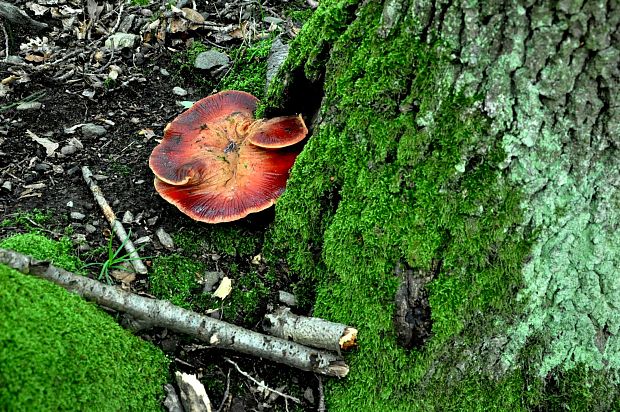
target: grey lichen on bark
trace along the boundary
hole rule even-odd
[[[522,231],[534,230],[536,234],[529,261],[523,268],[525,288],[518,294],[526,309],[522,317],[508,327],[509,333],[498,338],[506,344],[502,360],[505,368],[512,366],[529,339],[541,337],[547,342],[535,366],[542,377],[556,367],[568,368],[583,364],[599,370],[605,366],[620,371],[620,231],[620,152],[619,148],[620,116],[618,94],[620,90],[620,54],[618,49],[620,10],[617,2],[606,1],[549,3],[543,0],[506,4],[498,9],[475,2],[421,8],[418,1],[410,11],[418,16],[421,36],[442,42],[454,55],[454,86],[468,96],[483,95],[483,111],[491,120],[489,139],[501,139],[506,155],[503,166],[509,178],[524,194]]]

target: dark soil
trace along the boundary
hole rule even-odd
[[[0,64],[0,80],[16,76],[19,80],[6,82],[10,89],[0,96],[0,221],[14,217],[18,213],[39,210],[51,214],[41,229],[53,237],[60,237],[70,225],[79,254],[106,244],[110,235],[108,225],[82,177],[81,166],[88,166],[95,175],[106,198],[119,218],[129,211],[135,216],[125,227],[135,239],[149,235],[151,240],[141,253],[148,256],[170,253],[159,244],[154,232],[161,227],[170,235],[184,228],[208,231],[208,226],[191,220],[157,195],[152,186],[153,176],[148,166],[149,155],[160,139],[165,125],[183,110],[176,102],[182,100],[197,100],[214,91],[192,77],[179,77],[178,58],[194,40],[214,44],[226,50],[248,39],[222,38],[206,30],[198,30],[168,33],[164,39],[149,38],[136,26],[131,30],[142,37],[142,44],[94,62],[92,55],[102,47],[107,35],[96,27],[110,28],[116,24],[118,4],[98,3],[104,8],[89,40],[75,38],[75,29],[89,17],[85,9],[76,13],[76,19],[70,27],[63,27],[62,19],[53,17],[50,11],[38,17],[20,0],[14,2],[32,17],[49,25],[49,31],[34,33],[32,28],[4,22],[10,39],[10,54],[20,58]],[[143,337],[159,345],[173,358],[172,369],[197,374],[204,384],[216,408],[223,400],[229,376],[229,389],[222,410],[315,410],[318,406],[318,378],[314,375],[212,349],[184,337],[171,334],[163,329],[146,332]],[[283,17],[285,31],[294,26],[283,14],[292,7],[307,8],[304,2],[267,1],[259,8],[255,2],[212,1],[199,12],[220,25],[239,24],[239,11],[250,10],[247,20],[258,24],[259,31],[269,27],[257,13]],[[264,395],[254,383],[239,374],[221,356],[230,356],[243,370],[271,387],[301,398],[304,403],[300,406]],[[28,54],[46,55],[19,48],[31,38],[44,36],[55,42],[51,56],[44,62],[27,61]],[[253,236],[261,236],[273,217],[273,211],[267,210],[236,224]],[[124,15],[146,16],[146,24],[161,12],[159,3],[142,8],[127,5]],[[105,133],[100,136],[86,135],[81,127],[71,128],[86,122],[105,127]],[[42,107],[17,111],[15,104],[35,94]],[[118,78],[103,85],[110,66],[99,72],[108,61],[121,69]],[[34,140],[33,136],[48,139],[59,144],[53,154],[47,155],[45,147]],[[148,292],[148,276],[142,276],[130,285],[134,292]],[[16,225],[0,227],[0,239],[25,228]],[[78,8],[81,2],[59,0],[56,5]],[[183,97],[173,94],[173,87],[182,87],[189,92]],[[277,290],[273,290],[271,301],[264,302],[264,309],[274,306]],[[304,391],[313,394],[313,399],[304,399]],[[247,261],[233,262],[242,267],[249,265]],[[68,73],[71,68],[74,74],[54,80]],[[41,67],[51,61],[50,68]]]

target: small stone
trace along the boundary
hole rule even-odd
[[[141,14],[145,17],[150,17],[154,14],[153,13],[150,9],[144,8],[143,7],[140,11]]]
[[[86,138],[92,138],[102,136],[106,134],[107,130],[103,126],[92,124],[94,123],[88,123],[83,125],[81,129],[82,135]]]
[[[11,181],[6,180],[2,185],[2,188],[10,192],[11,190],[12,192],[12,185]]]
[[[34,167],[35,171],[41,172],[45,172],[51,170],[52,168],[52,166],[50,164],[46,163],[36,163]]]
[[[24,102],[19,104],[16,108],[16,110],[20,111],[33,110],[37,110],[41,108],[42,107],[42,103],[38,102]]]
[[[67,207],[72,208],[74,206],[74,202],[70,200],[71,201],[68,201],[66,205]]]
[[[105,47],[112,49],[133,48],[136,44],[140,36],[134,34],[118,32],[108,37],[108,38],[105,42]]]
[[[74,154],[77,152],[77,148],[75,146],[71,145],[66,145],[61,148],[61,154],[66,156]]]
[[[281,303],[287,306],[292,307],[296,307],[297,303],[296,297],[292,294],[288,292],[279,289],[278,294],[278,298]]]
[[[279,18],[270,16],[267,16],[263,18],[263,21],[270,24],[274,24],[277,25],[283,22],[283,20]]]
[[[122,223],[127,224],[131,223],[134,221],[134,217],[132,213],[130,211],[126,211],[123,216],[122,219]]]
[[[169,76],[170,74],[165,68],[161,68],[160,70],[160,74],[164,76]]]
[[[131,30],[133,26],[136,16],[137,15],[131,14],[127,14],[122,20],[118,28],[119,33],[120,32],[129,33]]]
[[[154,226],[156,223],[158,219],[158,216],[157,216],[147,219],[147,224],[150,226]]]
[[[174,87],[172,90],[174,94],[180,96],[184,96],[188,94],[188,92],[184,89],[180,87],[176,86],[178,87]]]
[[[83,220],[85,217],[85,215],[79,212],[74,212],[76,211],[70,213],[70,215],[71,219],[76,220]]]
[[[206,271],[203,276],[202,280],[203,286],[203,293],[209,293],[213,291],[214,286],[218,283],[220,279],[224,277],[224,273],[219,271]]]
[[[160,227],[156,231],[156,235],[159,241],[165,248],[169,249],[173,249],[174,247],[174,242],[171,236]]]
[[[315,401],[313,392],[312,388],[308,387],[304,392],[303,396],[309,403],[314,404]]]
[[[228,67],[230,64],[230,60],[228,56],[224,53],[220,52],[216,50],[208,50],[197,55],[196,59],[194,63],[194,67],[205,70],[210,70],[215,68],[224,67]]]
[[[85,226],[85,230],[88,234],[92,234],[96,232],[97,231],[96,227],[91,224],[86,224]]]
[[[150,243],[151,241],[151,237],[149,236],[142,236],[134,241],[133,243],[136,245]]]

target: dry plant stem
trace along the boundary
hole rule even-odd
[[[49,26],[47,24],[31,19],[27,14],[17,7],[9,3],[0,0],[0,17],[2,17],[11,23],[30,26],[38,30],[46,29]]]
[[[131,264],[136,272],[140,274],[147,274],[148,272],[146,267],[140,258],[132,242],[127,235],[121,223],[117,218],[103,195],[100,189],[94,180],[90,170],[87,166],[83,166],[82,171],[83,177],[92,192],[94,197],[102,210],[112,229],[121,243],[124,243],[125,249],[129,255]]]
[[[168,301],[146,298],[83,276],[79,276],[56,267],[46,262],[37,261],[31,257],[8,250],[0,249],[0,264],[4,264],[26,274],[31,274],[53,282],[71,292],[106,307],[126,313],[136,318],[146,320],[154,326],[167,328],[173,331],[189,335],[218,348],[231,350],[277,362],[299,369],[337,377],[344,377],[348,374],[349,368],[340,356],[333,353],[315,349],[282,339],[265,335],[175,306]]]
[[[8,61],[9,57],[10,50],[9,39],[6,29],[4,25],[0,20],[0,26],[2,30],[5,41],[5,53],[4,60],[5,62]]]
[[[277,390],[270,388],[263,383],[257,380],[247,373],[241,370],[237,363],[228,358],[224,358],[224,360],[233,365],[239,373],[249,379],[261,388],[263,388],[280,396],[284,398],[292,401],[296,403],[301,403],[301,401],[297,398],[283,393]]]
[[[292,313],[289,308],[281,308],[272,314],[266,315],[263,322],[263,329],[270,334],[285,339],[289,339],[304,345],[340,352],[341,349],[345,349],[355,346],[355,341],[357,337],[357,331],[356,329],[343,324],[331,322],[320,318],[316,318],[299,316]]]

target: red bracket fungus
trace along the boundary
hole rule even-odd
[[[219,223],[237,220],[270,207],[284,190],[290,170],[300,149],[299,143],[306,137],[307,129],[301,116],[291,116],[257,120],[252,117],[258,100],[248,93],[237,91],[224,91],[200,100],[166,126],[162,141],[153,151],[149,160],[149,165],[155,175],[155,188],[162,197],[194,220],[210,223]]]

